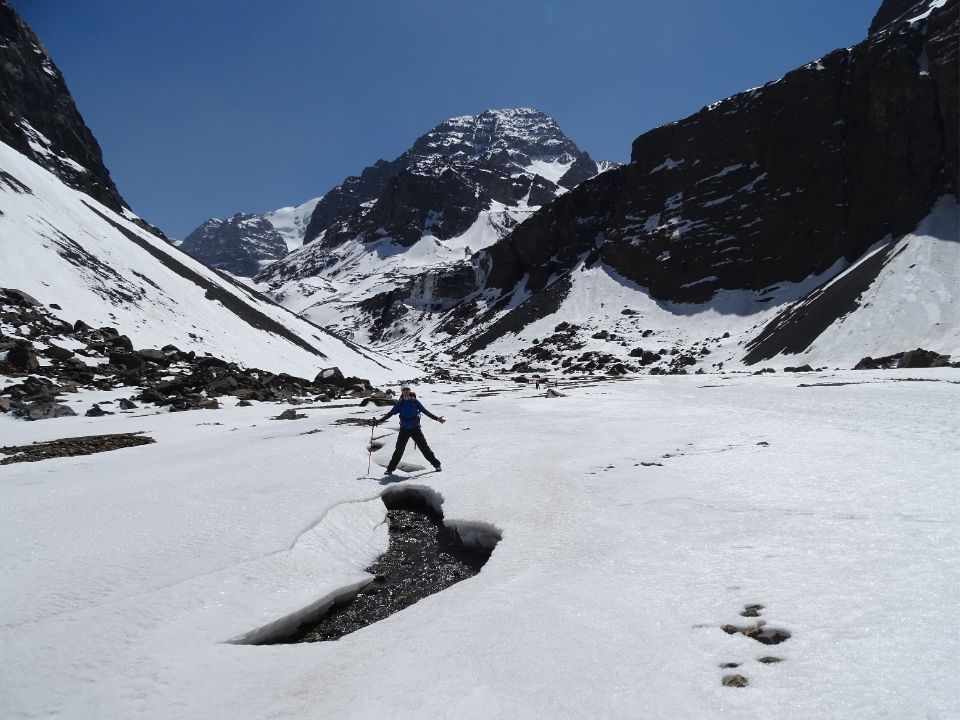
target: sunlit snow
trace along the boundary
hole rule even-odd
[[[956,370],[766,376],[688,376],[567,384],[560,399],[511,383],[417,387],[420,400],[448,423],[424,426],[444,472],[400,482],[428,486],[442,496],[446,518],[496,526],[504,537],[479,575],[337,642],[267,647],[230,643],[365,582],[364,570],[387,545],[378,474],[392,446],[393,428],[377,429],[386,445],[374,455],[374,477],[366,477],[369,428],[334,424],[339,417],[371,417],[364,408],[307,408],[305,421],[274,421],[275,405],[170,414],[147,409],[104,418],[64,418],[29,424],[0,415],[5,444],[95,433],[145,431],[157,444],[96,455],[0,466],[0,560],[4,591],[0,643],[0,691],[9,717],[398,718],[790,718],[951,717],[957,713],[959,524],[956,468],[960,455]],[[759,620],[792,636],[776,647],[720,630],[726,623],[747,627]],[[746,689],[722,687],[722,676],[735,671],[749,680]],[[748,604],[764,605],[758,619],[740,617]]]

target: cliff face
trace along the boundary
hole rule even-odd
[[[877,18],[893,17],[889,25],[875,20],[873,34],[853,48],[838,50],[771,83],[718,102],[685,119],[650,131],[634,140],[631,163],[586,182],[541,211],[487,252],[493,266],[487,283],[506,292],[527,276],[526,289],[543,289],[549,278],[585,256],[601,260],[625,277],[646,287],[658,299],[688,302],[705,302],[719,289],[760,289],[825,271],[840,259],[852,260],[889,234],[895,237],[913,229],[943,194],[958,192],[958,1],[929,0],[917,3],[885,3]]]
[[[127,206],[110,177],[109,171],[104,166],[100,147],[75,106],[61,74],[49,57],[35,34],[5,0],[0,0],[0,141],[4,142],[55,174],[67,185],[82,191],[116,211]]]

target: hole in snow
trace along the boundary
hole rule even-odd
[[[738,688],[747,686],[749,682],[747,678],[738,674],[733,674],[731,675],[726,675],[722,677],[722,685],[726,687],[738,687]]]
[[[347,591],[302,616],[300,624],[292,631],[287,628],[283,633],[266,636],[259,632],[252,633],[242,642],[259,645],[334,640],[381,620],[429,596],[478,573],[501,538],[500,532],[488,524],[443,520],[442,496],[427,487],[403,486],[387,489],[380,497],[388,510],[389,550],[366,570],[374,576],[371,581],[357,590]]]
[[[735,634],[739,633],[751,638],[765,645],[774,645],[779,644],[790,638],[791,634],[787,631],[782,629],[768,627],[761,621],[755,625],[744,627],[740,627],[730,624],[722,626],[722,630],[728,634]]]

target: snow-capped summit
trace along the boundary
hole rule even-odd
[[[481,213],[499,205],[524,209],[542,206],[580,182],[599,173],[598,165],[565,136],[553,119],[538,110],[525,108],[489,110],[475,116],[460,116],[444,121],[416,140],[411,149],[392,161],[380,161],[332,190],[318,203],[305,233],[305,244],[318,240],[328,248],[356,239],[366,243],[386,238],[408,248],[428,234],[445,241],[463,234],[476,222]]]
[[[552,118],[535,108],[491,109],[477,115],[466,115],[447,119],[417,139],[409,150],[392,161],[381,160],[346,180],[322,197],[303,204],[258,216],[284,236],[289,252],[318,240],[324,249],[385,239],[408,249],[427,236],[447,241],[464,235],[479,222],[487,239],[472,238],[462,246],[476,250],[498,239],[535,210],[587,179],[619,164],[608,161],[598,164],[567,137]],[[213,227],[208,219],[183,244],[181,248],[205,263],[241,275],[252,275],[278,258],[276,237],[268,241],[269,225],[254,223],[249,214],[240,214]],[[274,285],[278,276],[287,279],[314,276],[318,267],[331,265],[328,255],[312,251],[268,270],[264,277]]]
[[[306,230],[303,247],[265,269],[258,277],[285,306],[345,332],[360,331],[377,340],[388,339],[377,329],[390,323],[392,294],[416,294],[432,310],[434,291],[440,289],[447,298],[475,282],[474,271],[464,260],[499,240],[542,207],[602,169],[561,131],[555,120],[537,109],[491,109],[474,116],[460,116],[444,121],[417,139],[409,150],[393,161],[379,161],[327,193],[317,204]],[[418,277],[426,270],[432,274],[426,286]],[[403,337],[406,331],[394,327],[389,337]],[[607,161],[603,169],[617,166]]]
[[[410,151],[409,169],[426,174],[437,169],[438,158],[442,158],[441,169],[448,163],[454,166],[469,167],[473,165],[500,166],[517,174],[533,174],[565,187],[571,187],[577,183],[571,179],[563,180],[564,176],[579,159],[588,164],[589,156],[578,148],[561,130],[554,120],[539,110],[528,108],[488,110],[476,116],[467,115],[449,119],[419,138]],[[592,174],[597,174],[594,166]]]
[[[252,277],[262,270],[264,266],[282,258],[289,252],[302,246],[306,225],[313,210],[320,198],[315,198],[297,206],[285,207],[262,214],[238,213],[225,220],[218,218],[210,218],[189,234],[177,247],[207,265],[240,276]]]

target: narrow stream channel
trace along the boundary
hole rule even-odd
[[[294,632],[281,637],[268,638],[256,644],[284,644],[335,640],[387,617],[430,595],[477,574],[489,558],[500,537],[496,531],[471,529],[469,542],[464,542],[459,531],[444,524],[442,512],[436,509],[440,502],[432,502],[421,488],[386,492],[382,499],[388,510],[389,548],[367,571],[375,578],[351,599],[333,605],[323,615],[302,624]]]

